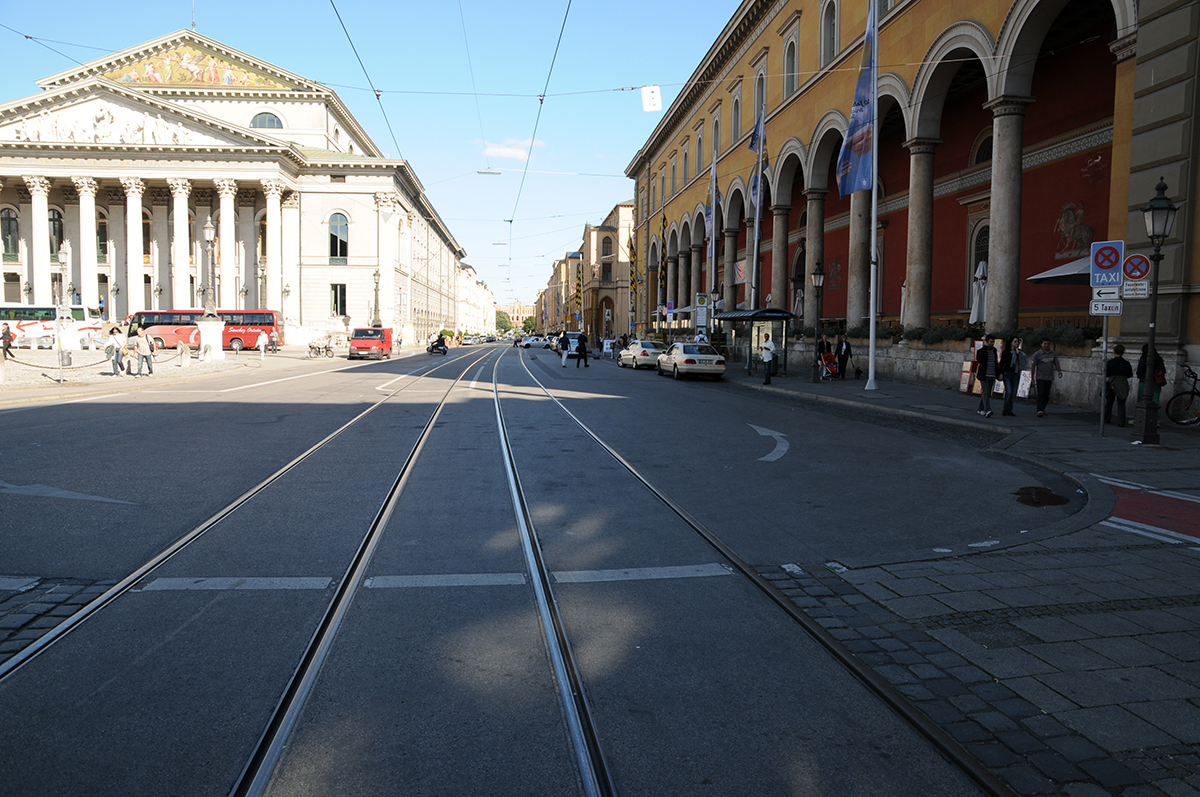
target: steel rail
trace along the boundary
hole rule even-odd
[[[492,352],[472,360],[448,388],[427,422],[384,499],[303,654],[241,774],[229,793],[231,797],[258,797],[265,793],[293,729],[297,722],[357,591],[385,528],[412,473],[413,467],[425,445],[452,391],[475,365],[490,356]],[[461,362],[461,357],[447,362]]]
[[[533,522],[518,475],[516,462],[510,443],[499,396],[497,371],[503,351],[493,365],[493,394],[500,446],[523,550],[537,601],[542,628],[581,779],[584,794],[588,797],[614,797],[617,793],[613,777],[607,764],[581,676],[553,594],[549,571],[545,564]]]
[[[922,735],[949,761],[975,782],[989,797],[1018,797],[1017,793],[968,752],[959,742],[915,707],[883,677],[861,662],[825,628],[802,611],[751,566],[743,560],[716,535],[654,484],[595,433],[562,403],[530,370],[522,357],[521,363],[530,377],[554,403],[605,451],[640,482],[657,498],[703,538],[831,654],[846,669]]]
[[[251,488],[165,548],[128,575],[13,656],[0,664],[0,683],[53,645],[130,589],[149,574],[164,564],[253,498],[327,444],[400,392],[415,384],[415,380],[401,385]],[[447,360],[419,375],[418,380],[455,361]]]

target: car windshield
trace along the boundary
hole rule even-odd
[[[355,329],[352,335],[353,339],[383,339],[383,333],[381,329]]]

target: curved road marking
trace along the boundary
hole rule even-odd
[[[776,446],[772,452],[758,459],[764,461],[772,462],[778,460],[788,451],[789,447],[785,434],[751,424],[747,424],[760,435],[766,437],[773,437],[776,441]]]

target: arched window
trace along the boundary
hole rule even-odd
[[[797,56],[796,45],[794,41],[789,41],[785,50],[784,61],[784,94],[785,98],[789,97],[796,91],[797,85]]]
[[[0,248],[3,254],[3,262],[17,262],[19,255],[19,218],[16,211],[8,208],[0,210]]]
[[[260,263],[265,263],[267,256],[267,237],[268,233],[265,213],[259,220],[258,229],[258,238],[256,250],[258,259]]]
[[[973,258],[970,264],[970,269],[972,277],[979,262],[986,262],[988,259],[988,254],[990,234],[990,226],[986,223],[981,225],[977,228],[973,248]]]
[[[250,128],[281,129],[284,127],[280,119],[275,115],[268,112],[263,112],[254,116],[250,124]]]
[[[602,248],[601,252],[603,257],[608,257],[613,255],[613,243],[611,238],[606,236],[606,237],[602,239]]]
[[[652,211],[657,209],[657,186],[653,174],[650,179],[650,210]]]
[[[821,57],[822,66],[829,63],[837,53],[837,9],[836,2],[829,2],[825,7],[822,18]]]
[[[346,265],[348,256],[348,220],[346,216],[340,213],[334,213],[329,220],[329,234],[330,246],[329,250],[330,264],[339,265]]]
[[[671,167],[671,174],[670,195],[673,196],[677,193],[676,165],[673,161]]]
[[[732,117],[731,121],[732,127],[732,141],[735,142],[741,138],[741,113],[740,98],[734,98],[732,105]]]
[[[697,134],[696,149],[696,159],[697,175],[701,174],[704,168],[703,159],[703,135],[700,133]]]
[[[659,180],[660,208],[664,205],[667,197],[666,192],[666,178],[665,173],[660,173]]]
[[[97,258],[98,263],[108,263],[108,240],[107,217],[105,211],[97,209],[96,214],[96,236]]]
[[[720,119],[714,119],[713,124],[713,141],[714,159],[718,156],[721,150],[720,127]]]
[[[980,142],[977,147],[971,165],[979,165],[992,160],[993,138],[989,135]]]
[[[689,153],[685,150],[683,154],[683,185],[686,185],[689,181],[690,176],[689,165]]]
[[[65,239],[64,220],[62,213],[56,209],[50,209],[48,213],[50,248],[50,254],[52,263],[57,264],[57,255]]]

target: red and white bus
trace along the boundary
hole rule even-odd
[[[56,331],[57,308],[52,305],[34,305],[0,302],[0,324],[7,324],[14,335],[14,346],[34,348],[53,348]],[[104,323],[99,310],[71,304],[70,309],[72,320],[67,323],[64,335],[64,348],[73,348],[77,344],[83,348],[89,339],[96,339],[101,336]]]
[[[157,346],[171,348],[181,345],[199,347],[200,335],[196,322],[203,314],[203,310],[163,310],[159,311],[140,311],[130,316],[130,332],[144,327]],[[225,323],[222,341],[223,348],[236,350],[256,347],[260,332],[265,332],[269,337],[274,331],[281,346],[284,342],[284,325],[278,311],[257,309],[253,310],[218,310],[217,313]]]

